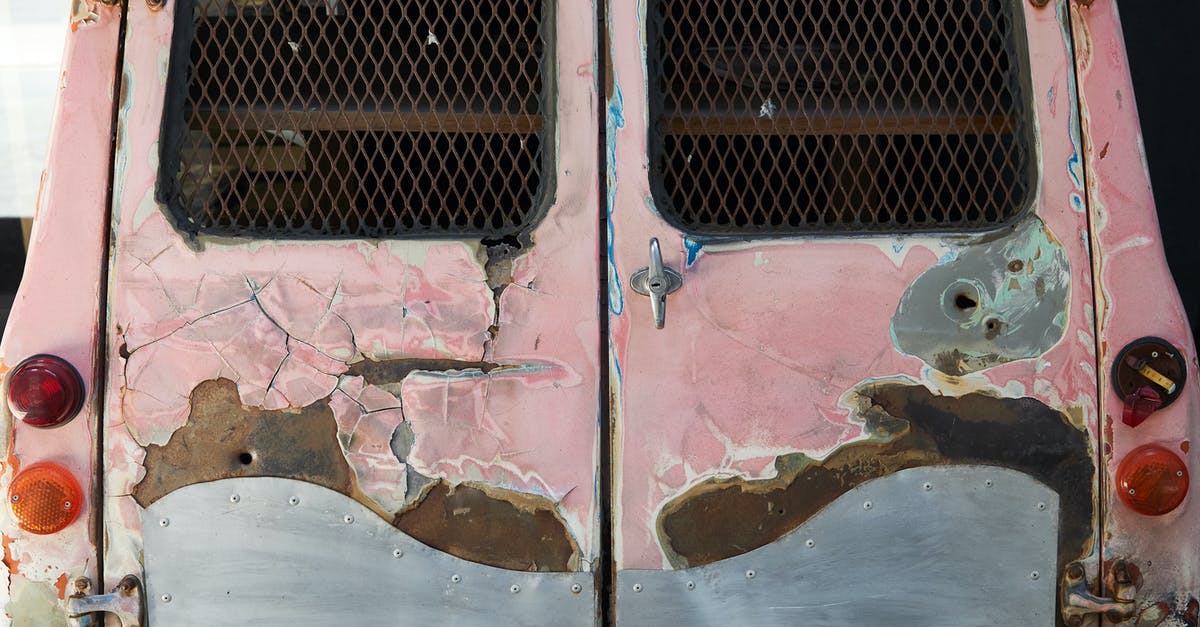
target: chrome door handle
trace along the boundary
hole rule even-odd
[[[683,280],[682,275],[677,271],[669,267],[664,266],[659,243],[656,238],[651,238],[649,245],[650,266],[635,272],[631,277],[630,286],[635,292],[650,297],[652,312],[656,329],[664,329],[666,313],[666,296],[676,291],[682,286]]]

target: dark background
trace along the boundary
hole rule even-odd
[[[1195,335],[1200,318],[1200,279],[1195,271],[1200,265],[1200,221],[1193,207],[1197,204],[1192,186],[1200,183],[1200,160],[1196,153],[1200,145],[1200,125],[1197,96],[1200,91],[1200,9],[1200,0],[1118,0],[1152,180],[1168,261],[1179,288]],[[0,328],[6,318],[24,266],[21,228],[18,219],[0,219]]]

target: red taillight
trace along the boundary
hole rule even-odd
[[[70,420],[81,410],[84,399],[84,385],[82,379],[73,366],[61,358],[50,355],[36,355],[21,362],[11,373],[8,384],[8,402],[11,412],[27,424],[38,427],[53,427]]]
[[[58,532],[70,525],[78,516],[83,507],[82,491],[78,482],[66,468],[54,463],[43,462],[33,465],[17,474],[9,487],[8,498],[13,515],[19,527],[27,532],[42,535]]]
[[[1173,510],[1181,504],[1188,492],[1189,478],[1186,466],[1182,460],[1170,450],[1158,445],[1145,445],[1132,450],[1119,464],[1116,473],[1117,492],[1122,501],[1136,512],[1150,516],[1163,515]]]

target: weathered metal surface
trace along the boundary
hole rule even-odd
[[[1145,581],[1139,595],[1141,617],[1124,625],[1195,624],[1195,610],[1188,619],[1188,605],[1200,596],[1200,571],[1196,567],[1200,546],[1200,519],[1193,510],[1200,495],[1200,482],[1193,482],[1183,506],[1163,517],[1145,517],[1126,508],[1112,492],[1116,467],[1129,451],[1145,444],[1157,444],[1176,450],[1194,473],[1199,458],[1194,444],[1200,436],[1200,381],[1190,376],[1176,401],[1136,428],[1122,424],[1123,397],[1113,389],[1110,374],[1119,350],[1135,339],[1150,335],[1163,338],[1180,349],[1192,373],[1200,370],[1188,322],[1165,259],[1142,143],[1130,73],[1115,0],[1073,4],[1071,11],[1088,184],[1087,192],[1092,228],[1090,235],[1096,281],[1095,299],[1101,380],[1100,411],[1103,421],[1102,463],[1108,476],[1104,525],[1104,561],[1128,557],[1139,563]]]
[[[985,464],[1020,470],[1055,490],[1062,502],[1058,544],[1059,566],[1090,553],[1095,479],[1095,456],[1085,432],[1065,415],[1032,398],[1007,399],[972,393],[960,397],[936,396],[923,386],[885,383],[868,385],[859,392],[865,431],[870,437],[839,448],[820,461],[798,454],[780,456],[775,463],[775,478],[749,481],[738,478],[713,478],[700,483],[663,506],[658,522],[663,545],[676,567],[696,566],[748,552],[777,540],[862,483],[912,467],[959,464]]]
[[[616,582],[618,623],[628,625],[892,625],[896,626],[1053,625],[1055,614],[1055,550],[1059,499],[1051,489],[1020,472],[982,465],[908,469],[862,484],[838,498],[810,520],[776,542],[740,556],[696,568],[675,571],[621,570]]]
[[[166,445],[148,445],[144,466],[146,474],[133,490],[133,496],[143,508],[176,489],[192,484],[234,477],[269,476],[300,479],[352,496],[354,492],[353,475],[338,445],[336,425],[327,401],[321,401],[293,411],[269,411],[245,406],[240,402],[235,383],[225,378],[202,383],[192,392],[189,422],[173,433]]]
[[[931,268],[914,281],[899,302],[892,324],[892,333],[901,352],[918,357],[946,374],[959,376],[1016,360],[1038,357],[1058,342],[1066,331],[1068,298],[1071,288],[1071,277],[1065,251],[1040,220],[1032,219],[996,235],[996,239],[962,247],[952,259]]]
[[[103,388],[94,375],[103,344],[97,322],[101,311],[100,300],[105,254],[105,217],[111,149],[112,114],[121,10],[92,4],[85,19],[68,25],[65,2],[63,7],[65,46],[46,161],[21,285],[12,306],[0,348],[0,377],[28,356],[48,352],[68,360],[84,377],[86,398],[82,412],[69,423],[54,430],[38,430],[13,419],[5,402],[0,402],[0,490],[5,490],[18,469],[45,460],[66,466],[79,481],[87,504],[79,519],[68,528],[48,537],[21,532],[5,508],[0,508],[0,523],[4,568],[0,568],[0,624],[8,617],[35,617],[47,625],[66,623],[57,602],[64,597],[68,579],[80,575],[96,576],[97,540],[94,533],[98,513],[95,483],[97,421]],[[0,399],[6,392],[0,383]]]
[[[188,428],[193,389],[216,378],[235,382],[239,410],[228,395],[219,404],[260,421],[307,413],[326,403],[336,429],[336,451],[350,471],[356,499],[389,519],[432,494],[435,483],[477,486],[499,500],[481,500],[476,515],[450,519],[486,526],[489,513],[506,512],[508,524],[524,520],[523,504],[532,503],[538,538],[551,533],[556,543],[522,564],[590,570],[597,556],[598,354],[597,269],[594,256],[579,251],[596,249],[594,46],[589,4],[571,1],[556,13],[558,65],[549,69],[559,94],[554,107],[556,140],[573,149],[557,153],[555,203],[527,241],[501,243],[465,240],[300,242],[188,239],[175,231],[154,197],[159,135],[175,2],[154,13],[142,3],[130,3],[125,72],[129,89],[120,112],[115,191],[107,421],[106,426],[106,585],[140,566],[142,509],[132,495],[143,475],[159,462],[146,456]],[[450,525],[426,538],[449,548],[465,532]],[[547,531],[546,516],[559,523]]]
[[[982,396],[1035,399],[1072,423],[1091,442],[1096,442],[1096,371],[1091,302],[1092,291],[1067,13],[1061,2],[1052,11],[1023,4],[1037,136],[1038,190],[1029,220],[1012,230],[977,236],[915,236],[902,233],[856,238],[799,238],[768,241],[693,238],[671,227],[656,214],[646,168],[646,68],[642,43],[644,2],[613,0],[609,4],[613,79],[608,101],[608,164],[610,353],[615,423],[615,555],[619,568],[655,569],[675,566],[673,549],[664,545],[658,524],[667,505],[707,481],[783,481],[778,458],[825,460],[841,448],[871,439],[857,401],[859,391],[871,383],[899,378],[925,386],[932,396]],[[1013,313],[1034,302],[1042,271],[1051,290],[1035,324],[1049,324],[1050,329],[1000,329],[996,343],[1014,342],[1004,358],[948,370],[962,376],[949,375],[911,355],[890,324],[906,294],[933,294],[936,317],[918,322],[956,334],[959,327],[942,313],[942,293],[959,279],[1008,288],[1016,271],[1021,298],[979,303]],[[685,286],[670,297],[670,319],[664,330],[654,330],[648,301],[627,288],[629,275],[646,264],[645,244],[653,236],[662,243],[665,264],[682,272]],[[972,352],[989,342],[985,317],[980,320],[978,345],[972,337]],[[733,527],[758,514],[730,512]],[[995,256],[993,268],[969,259]],[[1003,447],[1021,448],[1015,438]]]
[[[594,625],[593,575],[588,573],[524,573],[474,564],[431,549],[387,524],[357,502],[307,482],[266,478],[240,478],[187,486],[147,507],[145,537],[149,623],[173,626],[271,624],[304,625],[365,624],[544,625],[550,616],[555,625]]]
[[[543,497],[493,489],[480,485],[450,485],[439,481],[430,487],[418,503],[409,509],[396,515],[392,524],[425,544],[470,561],[519,571],[546,572],[578,570],[578,553],[563,521],[558,517],[553,503]]]

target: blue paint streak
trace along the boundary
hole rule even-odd
[[[606,201],[607,225],[608,284],[609,296],[609,311],[616,316],[622,315],[624,307],[622,285],[615,262],[614,247],[615,231],[614,222],[615,202],[617,189],[616,162],[617,130],[624,128],[625,124],[622,93],[619,83],[614,76],[613,96],[609,103],[607,110],[606,154],[607,158],[607,197]]]
[[[1068,173],[1076,188],[1082,191],[1084,187],[1082,170],[1080,112],[1076,95],[1078,94],[1075,58],[1071,35],[1069,29],[1069,16],[1066,2],[1057,5],[1057,15],[1059,22],[1068,61],[1068,93],[1072,96],[1067,99],[1070,106],[1070,135],[1073,151],[1067,163]]]
[[[688,237],[684,237],[683,241],[686,252],[686,266],[691,267],[701,252],[702,244]]]
[[[892,245],[894,253],[898,254],[902,252],[904,248],[904,242],[901,240],[895,240]]]

